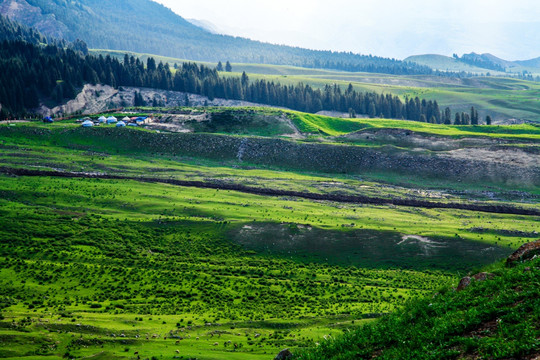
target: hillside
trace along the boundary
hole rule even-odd
[[[538,238],[538,168],[530,164],[538,161],[539,128],[531,125],[501,126],[456,126],[381,119],[341,119],[271,108],[180,107],[171,109],[141,108],[122,113],[90,114],[95,121],[102,115],[149,117],[143,126],[100,125],[85,129],[76,119],[0,123],[0,357],[38,359],[86,358],[101,359],[187,359],[268,360],[285,347],[296,353],[343,333],[403,307],[412,298],[424,298],[455,284],[457,276],[502,259],[519,246]]]
[[[476,276],[480,281],[472,280],[472,284],[464,290],[442,289],[431,297],[410,303],[403,309],[372,324],[320,342],[318,347],[308,352],[301,352],[293,359],[312,360],[380,359],[537,359],[540,354],[540,285],[538,281],[540,274],[540,258],[522,264],[514,268],[505,268],[502,263],[488,268],[489,273],[480,273]]]
[[[537,96],[540,87],[538,82],[529,80],[495,76],[480,76],[460,78],[435,76],[414,76],[362,73],[355,73],[277,65],[232,63],[233,73],[220,73],[224,76],[241,76],[242,72],[246,72],[252,80],[263,80],[277,82],[288,85],[307,84],[316,88],[324,89],[328,85],[338,84],[344,91],[351,83],[355,90],[398,95],[402,100],[405,96],[410,98],[419,97],[437,101],[441,109],[449,106],[453,113],[457,111],[468,112],[473,105],[479,112],[482,119],[488,114],[494,119],[495,123],[504,124],[519,122],[540,122],[540,109],[538,105]],[[91,50],[91,54],[106,56],[121,59],[125,56],[125,52],[105,50]],[[155,56],[156,61],[166,62],[170,64],[180,64],[186,60],[176,58]],[[150,57],[155,57],[149,54],[129,53],[129,55],[146,61]],[[213,66],[213,63],[197,62],[206,66]],[[443,60],[455,60],[452,58],[445,58]]]
[[[427,74],[433,72],[429,68],[392,59],[328,51],[318,51],[268,44],[243,38],[213,34],[192,24],[163,6],[150,0],[121,0],[117,1],[95,0],[57,1],[35,0],[1,0],[0,5],[0,14],[5,15],[25,25],[35,27],[45,35],[72,41],[79,39],[84,41],[92,48],[124,50],[189,59],[215,62],[228,60],[237,62],[297,65],[306,67],[329,68],[351,71],[362,71],[405,74]]]
[[[404,61],[412,62],[427,66],[431,68],[436,69],[441,71],[460,72],[464,72],[482,75],[491,71],[481,67],[471,65],[458,60],[454,58],[441,55],[433,54],[427,54],[425,55],[418,55],[407,57]]]
[[[461,57],[456,56],[452,57],[431,54],[411,56],[403,60],[411,62],[430,67],[430,68],[442,71],[463,72],[475,74],[485,74],[498,75],[511,74],[520,76],[529,73],[537,77],[540,73],[540,65],[538,59],[534,59],[521,61],[511,61],[505,60],[488,53],[482,54],[478,54],[474,52],[462,55]]]

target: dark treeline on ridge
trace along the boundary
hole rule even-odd
[[[323,89],[315,89],[308,85],[300,84],[287,86],[276,82],[263,80],[250,81],[245,73],[240,77],[221,77],[216,69],[191,63],[182,64],[175,71],[171,71],[168,64],[158,63],[150,57],[145,65],[140,59],[126,55],[123,61],[110,57],[84,55],[82,50],[77,50],[71,47],[65,49],[54,45],[40,46],[23,41],[3,41],[0,46],[0,116],[4,118],[23,115],[32,109],[38,107],[40,98],[47,98],[56,104],[75,97],[79,88],[86,84],[103,84],[115,87],[123,86],[144,87],[185,92],[207,96],[211,100],[218,98],[241,100],[293,109],[312,113],[324,110],[356,113],[379,117],[436,122],[442,122],[441,115],[437,102],[410,98],[404,103],[397,96],[358,92],[350,85],[344,91],[341,87],[328,85]]]

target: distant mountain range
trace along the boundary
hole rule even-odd
[[[500,75],[510,73],[524,75],[540,75],[540,58],[518,61],[510,61],[499,58],[489,53],[483,54],[478,54],[474,53],[465,54],[460,57],[454,54],[454,57],[432,54],[410,56],[404,60],[427,66],[433,69],[443,71],[462,72],[468,72],[476,74],[484,74],[489,72],[494,75]]]
[[[162,5],[150,0],[23,0],[0,0],[0,13],[27,26],[36,27],[43,35],[72,41],[79,39],[87,43],[89,48],[123,50],[167,56],[183,59],[208,61],[212,62],[225,61],[291,65],[316,68],[325,68],[349,71],[360,71],[396,74],[430,74],[434,72],[428,67],[399,60],[341,52],[307,50],[296,47],[274,45],[237,37],[215,34],[207,30],[208,24],[198,22],[196,26]]]

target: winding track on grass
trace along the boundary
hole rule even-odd
[[[330,194],[323,194],[253,187],[239,184],[202,181],[191,181],[150,177],[137,177],[96,173],[40,170],[18,168],[0,167],[0,174],[15,176],[48,177],[105,179],[118,180],[129,180],[150,183],[160,183],[186,187],[190,187],[236,191],[251,194],[269,196],[282,196],[302,198],[312,200],[337,202],[357,204],[388,205],[423,208],[438,208],[453,209],[491,213],[536,216],[540,216],[540,209],[529,209],[506,205],[496,205],[483,203],[471,204],[452,202],[445,203],[421,200],[386,198]]]

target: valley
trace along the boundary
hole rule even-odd
[[[537,163],[538,128],[529,125],[462,127],[389,120],[341,119],[263,108],[206,108],[210,120],[198,122],[198,108],[182,108],[182,121],[191,133],[165,133],[148,128],[82,127],[71,119],[48,124],[32,122],[0,125],[2,212],[1,252],[2,262],[2,358],[57,357],[125,358],[270,359],[284,348],[306,348],[400,308],[407,301],[455,285],[456,277],[509,255],[515,247],[538,237],[538,178],[530,164],[520,165],[530,173],[529,180],[522,176],[503,181],[485,178],[464,177],[462,182],[449,181],[447,175],[434,172],[425,177],[421,167],[403,176],[404,169],[377,166],[377,161],[342,167],[330,166],[333,156],[357,151],[374,156],[400,159],[408,146],[425,148],[408,156],[422,158],[426,152],[443,153],[453,149],[493,148],[495,141],[517,156],[513,148],[522,149]],[[417,139],[407,143],[395,138],[397,129],[408,132]],[[174,114],[152,113],[155,123],[172,120]],[[300,138],[287,139],[284,124],[292,125]],[[448,150],[436,148],[443,138]]]
[[[345,6],[316,1],[301,10],[296,3],[274,4],[281,12],[278,20],[259,2],[233,10],[237,3],[223,3],[192,15],[210,2],[131,0],[0,0],[0,359],[191,360],[511,359],[540,360],[540,58],[533,58],[536,38],[525,33],[515,42],[503,37],[520,33],[510,25],[536,33],[535,5],[493,6],[477,11],[453,4],[436,4],[359,5],[351,1]],[[216,33],[205,15],[219,14],[244,26],[264,12],[257,28],[272,20],[270,34],[287,33],[287,45],[297,36],[309,35],[308,47],[285,46]],[[388,54],[430,48],[403,59],[357,53],[394,26],[401,40],[388,33],[383,37]],[[452,57],[430,53],[455,46]],[[505,21],[525,8],[519,24]],[[467,46],[469,39],[484,34],[490,38]]]

